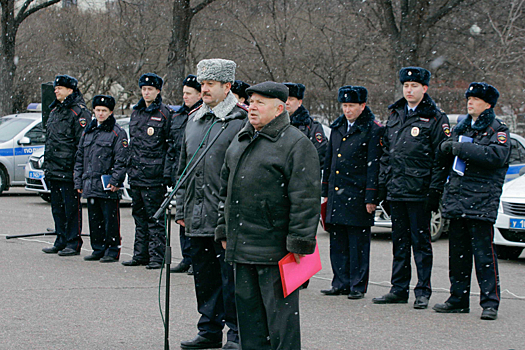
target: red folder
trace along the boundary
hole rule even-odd
[[[296,263],[293,253],[289,253],[279,261],[279,266],[283,290],[284,296],[285,298],[322,269],[319,251],[317,244],[314,253],[301,258],[299,264]]]
[[[327,202],[328,201],[323,201],[321,205],[321,224],[322,228],[326,231],[325,221],[326,221]]]

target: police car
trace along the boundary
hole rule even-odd
[[[44,161],[44,146],[42,148],[34,152],[34,154],[30,157],[25,166],[25,190],[30,191],[37,192],[45,201],[50,202],[50,191],[47,186],[44,176],[44,171],[41,169]],[[122,190],[122,200],[128,202],[132,201],[129,191],[129,187],[127,174],[124,183],[124,187]],[[129,134],[129,122],[130,118],[118,118],[117,123]]]
[[[30,156],[35,152],[43,150],[45,141],[45,136],[42,129],[42,118],[41,113],[22,113],[4,116],[0,118],[0,194],[13,186],[25,186],[25,166]]]

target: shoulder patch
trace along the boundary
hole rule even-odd
[[[87,123],[86,118],[82,117],[83,118],[79,118],[79,122],[80,126],[84,128],[85,126],[86,128]]]
[[[244,104],[238,102],[236,105],[238,106],[236,107],[239,107],[246,111],[248,111],[248,106]]]
[[[123,139],[122,141],[122,145],[124,148],[128,147],[128,141],[127,139]]]
[[[447,123],[443,124],[442,123],[442,127],[443,131],[448,138],[451,135],[450,128],[449,124],[445,124]]]
[[[318,132],[315,134],[315,138],[320,144],[323,140],[323,136],[321,132]]]
[[[507,134],[504,132],[498,132],[497,135],[498,142],[502,144],[505,144],[507,140]]]

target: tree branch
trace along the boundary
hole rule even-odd
[[[15,21],[17,28],[22,22],[22,21],[26,19],[27,17],[40,10],[48,7],[57,3],[61,1],[62,0],[50,0],[42,3],[28,10],[27,9],[27,8],[31,3],[34,0],[26,0],[24,4],[17,14]]]
[[[196,15],[196,14],[207,6],[214,2],[216,0],[205,0],[203,1],[191,9],[192,16]]]

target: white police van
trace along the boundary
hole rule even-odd
[[[34,153],[44,148],[45,138],[42,126],[42,117],[41,113],[19,113],[5,116],[0,118],[0,194],[13,186],[25,186],[25,166],[30,156]]]

